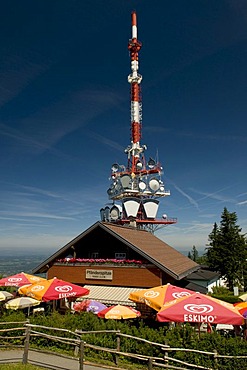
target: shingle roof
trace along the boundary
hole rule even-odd
[[[186,280],[200,280],[204,281],[206,280],[214,282],[215,281],[219,279],[220,275],[219,273],[205,269],[201,268],[197,270],[186,276]]]
[[[98,221],[88,229],[71,241],[38,266],[31,272],[35,273],[39,273],[47,271],[49,267],[46,266],[54,263],[56,259],[76,242],[81,239],[86,235],[90,233],[93,233],[96,228],[102,228],[109,233],[127,245],[150,262],[169,275],[178,280],[182,279],[191,273],[199,269],[199,265],[170,246],[158,238],[153,234],[147,231],[134,228],[127,226],[121,226],[109,223],[101,222]]]
[[[184,287],[187,289],[194,290],[192,291],[199,292],[205,294],[207,294],[207,290],[208,292],[207,288],[197,284],[191,282],[186,285]]]
[[[145,258],[170,275],[179,280],[196,270],[198,270],[199,266],[197,263],[182,254],[175,249],[158,238],[153,234],[147,231],[137,229],[129,227],[124,226],[120,226],[108,223],[102,223],[105,227],[113,232],[119,237],[120,237],[126,241],[132,249],[133,249],[145,257]]]

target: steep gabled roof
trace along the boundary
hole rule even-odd
[[[158,267],[158,268],[177,280],[179,280],[185,277],[191,273],[199,269],[199,265],[164,242],[148,231],[141,230],[127,226],[121,226],[104,222],[97,222],[79,236],[78,236],[55,253],[32,271],[34,273],[39,273],[46,272],[51,264],[55,262],[56,259],[67,250],[86,235],[94,232],[96,228],[102,228],[111,235],[125,244],[139,254],[148,261]]]
[[[178,280],[183,278],[192,272],[199,269],[199,265],[170,246],[158,238],[150,232],[129,227],[123,227],[108,223],[104,223],[105,227],[113,232],[117,237],[122,239],[131,248],[169,275]]]

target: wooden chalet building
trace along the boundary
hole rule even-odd
[[[129,293],[134,290],[162,285],[169,283],[184,287],[189,283],[185,278],[200,269],[199,265],[158,238],[152,233],[129,226],[121,226],[105,222],[98,221],[64,246],[31,271],[36,274],[45,274],[48,279],[55,277],[90,288],[90,295],[86,298],[97,299],[109,304],[132,304],[128,299]],[[198,285],[196,291],[202,290]]]

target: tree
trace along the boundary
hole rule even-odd
[[[189,258],[197,263],[201,265],[205,265],[207,264],[207,260],[205,255],[199,256],[199,254],[195,246],[193,246],[191,251],[188,252],[188,258]]]
[[[195,246],[193,246],[192,249],[188,254],[188,258],[189,258],[196,262],[198,261],[199,254]]]
[[[230,290],[233,290],[233,286],[243,286],[246,267],[247,255],[247,241],[245,235],[241,233],[242,229],[237,224],[237,216],[235,212],[230,213],[225,206],[221,218],[220,227],[215,223],[212,231],[209,235],[209,246],[206,250],[206,255],[209,267],[210,267],[219,272],[221,276],[226,279]]]

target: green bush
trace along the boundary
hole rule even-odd
[[[101,319],[92,313],[83,312],[80,314],[69,314],[62,315],[55,311],[46,316],[42,315],[29,317],[30,323],[47,327],[49,328],[45,330],[37,328],[35,330],[58,336],[62,336],[76,338],[75,334],[57,332],[53,328],[62,328],[73,332],[77,329],[88,332],[79,336],[87,343],[101,347],[117,349],[117,338],[116,333],[89,333],[92,331],[119,330],[121,333],[136,337],[142,338],[154,343],[167,344],[173,348],[180,348],[193,349],[212,352],[217,351],[217,354],[233,356],[247,356],[247,342],[240,337],[227,338],[215,332],[209,334],[203,332],[199,334],[192,325],[186,324],[179,324],[174,327],[170,327],[166,324],[153,321],[146,321],[141,319],[127,320],[107,320]],[[161,348],[151,344],[124,337],[120,337],[120,348],[122,352],[126,352],[164,358],[164,352]],[[176,351],[169,352],[169,356],[186,362],[211,368],[215,367],[214,357],[197,353]],[[73,355],[74,348],[68,344],[55,341],[37,335],[31,337],[31,346],[37,348],[48,349]],[[102,363],[109,363],[113,364],[114,358],[112,354],[101,351],[96,351],[85,346],[85,356],[86,360]],[[225,360],[220,358],[218,360],[218,367],[222,370],[241,370],[245,368],[246,358],[237,360],[229,359]],[[19,311],[10,313],[10,311],[0,317],[0,321],[6,322],[17,321],[25,321],[25,316]],[[146,365],[142,360],[136,360],[121,356],[120,363],[125,365],[130,369],[134,364],[137,366],[143,365],[144,369]]]
[[[218,295],[215,294],[211,296],[213,297],[220,300],[233,304],[238,302],[240,301],[238,297],[233,295]]]

